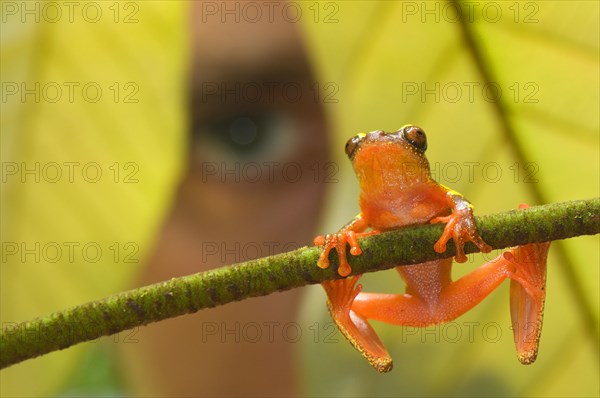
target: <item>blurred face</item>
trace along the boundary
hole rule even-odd
[[[220,230],[228,236],[234,235],[255,237],[257,232],[269,240],[284,236],[298,243],[313,228],[315,217],[323,192],[323,185],[315,178],[317,169],[325,164],[328,148],[323,111],[314,90],[314,81],[295,25],[278,20],[274,23],[222,23],[220,18],[206,18],[208,22],[194,24],[194,58],[191,73],[190,113],[191,117],[189,157],[190,161],[189,173],[182,185],[183,200],[193,222],[205,228]],[[196,6],[200,13],[197,18],[202,18],[201,4]],[[298,233],[288,231],[293,224]]]
[[[188,165],[157,243],[156,250],[139,283],[145,284],[293,249],[309,243],[314,234],[324,192],[323,170],[327,161],[328,139],[324,114],[297,27],[278,18],[277,12],[272,23],[266,19],[253,23],[242,19],[237,24],[232,16],[223,24],[220,14],[212,17],[207,16],[202,2],[193,2],[192,22],[193,57],[190,67]],[[139,343],[122,348],[132,376],[129,381],[135,393],[178,395],[228,396],[235,395],[296,395],[292,343],[278,340],[235,341],[219,333],[250,322],[260,325],[293,322],[299,297],[298,290],[252,299],[149,326],[139,331]],[[206,325],[218,328],[216,338],[205,339]]]

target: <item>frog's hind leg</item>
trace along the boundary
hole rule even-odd
[[[544,306],[546,275],[546,260],[550,243],[535,243],[514,248],[481,266],[456,281],[447,283],[441,278],[441,283],[437,280],[442,273],[431,272],[430,266],[422,264],[397,268],[407,284],[407,294],[359,293],[353,302],[351,309],[359,318],[377,320],[392,324],[419,327],[447,322],[456,318],[475,306],[486,297],[507,278],[511,278],[510,305],[514,336],[519,361],[524,364],[533,363],[536,359],[541,332]]]
[[[392,360],[384,345],[366,319],[351,310],[352,303],[361,290],[363,285],[356,284],[361,276],[353,276],[347,278],[333,281],[329,281],[322,283],[328,297],[328,307],[331,315],[338,328],[349,341],[369,362],[374,368],[380,372],[387,372],[391,370],[393,365]]]
[[[406,294],[396,294],[362,293],[357,296],[352,306],[352,310],[366,319],[373,319],[392,324],[419,327],[437,324],[450,321],[465,313],[479,303],[511,275],[513,267],[501,255],[497,259],[490,261],[455,281],[451,281],[449,277],[450,259],[420,264],[397,267],[398,271],[406,283]]]

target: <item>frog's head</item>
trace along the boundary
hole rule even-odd
[[[419,127],[414,125],[406,125],[394,132],[386,132],[379,130],[367,133],[361,133],[356,135],[348,140],[345,147],[345,151],[350,160],[354,161],[356,154],[360,151],[361,147],[382,144],[386,145],[393,144],[399,144],[406,149],[412,151],[416,151],[417,156],[423,156],[427,148],[427,140],[425,132]]]
[[[427,139],[424,131],[419,127],[412,125],[406,125],[393,132],[385,132],[380,130],[356,135],[347,142],[345,150],[361,183],[378,184],[383,188],[391,184],[398,184],[409,185],[421,181],[429,176],[429,165],[424,155],[427,148]]]

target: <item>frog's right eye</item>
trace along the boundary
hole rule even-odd
[[[412,125],[405,125],[400,130],[402,136],[409,144],[421,152],[425,152],[427,148],[427,140],[425,132],[420,128],[416,126]]]
[[[352,159],[361,142],[363,141],[366,136],[366,134],[362,133],[358,134],[347,141],[345,148],[345,151],[347,155],[350,159]]]

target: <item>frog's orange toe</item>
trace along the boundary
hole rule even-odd
[[[436,223],[446,223],[450,221],[451,217],[452,216],[439,216],[441,217],[436,217],[430,220],[430,222],[431,224]]]
[[[352,270],[347,260],[343,261],[340,261],[340,263],[338,269],[338,274],[341,276],[345,277],[351,274]]]
[[[438,253],[443,253],[446,251],[447,243],[451,237],[450,230],[446,228],[445,227],[444,231],[438,240],[434,245],[434,250]]]
[[[459,253],[459,251],[457,248],[457,252],[455,256],[455,261],[458,263],[465,263],[468,259],[467,257],[461,249]]]
[[[445,252],[446,250],[446,243],[448,243],[444,241],[440,238],[434,245],[434,251],[435,251],[440,254]]]
[[[314,238],[314,243],[318,246],[322,246],[321,252],[318,260],[316,265],[320,268],[325,269],[329,268],[330,264],[329,258],[329,254],[332,249],[337,248],[338,242],[336,234],[328,234],[324,236],[320,235]]]
[[[351,248],[350,249],[350,253],[355,256],[360,255],[362,252],[357,240],[357,234],[353,231],[348,231],[347,235],[347,241]]]
[[[313,242],[315,246],[322,246],[325,242],[325,236],[321,235],[319,235],[314,238]]]
[[[351,254],[355,256],[362,254],[362,249],[359,247],[352,247],[350,251]]]
[[[379,231],[373,231],[366,233],[356,233],[353,231],[343,230],[335,234],[320,235],[314,238],[315,245],[322,246],[321,252],[317,264],[320,268],[325,269],[330,266],[329,258],[329,252],[334,249],[335,249],[338,255],[339,262],[338,273],[341,276],[347,276],[351,274],[352,270],[347,259],[346,250],[348,245],[350,245],[350,253],[355,256],[360,255],[362,252],[357,240],[358,237],[371,235]]]
[[[322,269],[326,269],[329,268],[330,263],[327,255],[324,256],[325,252],[320,255],[318,262],[317,260],[317,266]]]
[[[492,247],[485,243],[478,233],[473,216],[472,211],[468,209],[456,211],[449,216],[433,218],[430,222],[435,223],[446,222],[444,230],[438,241],[434,244],[434,249],[437,253],[441,253],[445,252],[447,243],[452,238],[456,249],[455,260],[460,263],[467,261],[467,258],[464,252],[464,246],[466,242],[473,242],[482,252],[486,253],[491,251]]]

